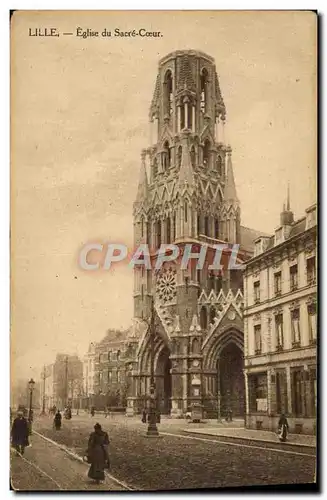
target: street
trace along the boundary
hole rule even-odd
[[[245,445],[235,440],[229,443],[214,437],[185,435],[186,422],[164,419],[158,426],[162,438],[145,438],[147,426],[138,419],[116,416],[105,419],[103,415],[98,415],[92,419],[89,415],[84,414],[79,416],[74,415],[71,421],[63,420],[63,427],[59,432],[52,429],[52,419],[45,417],[35,420],[32,447],[26,449],[25,458],[44,471],[49,477],[37,478],[37,468],[33,472],[33,481],[28,474],[26,481],[19,479],[19,489],[24,490],[32,489],[75,490],[88,489],[121,490],[127,487],[136,490],[165,490],[230,487],[255,485],[305,483],[312,482],[315,468],[315,454],[313,450],[285,448],[276,442],[276,446],[268,448],[252,441]],[[111,471],[104,484],[97,486],[90,484],[86,476],[88,466],[77,460],[44,437],[66,446],[72,452],[82,457],[87,446],[88,436],[97,420],[109,432],[110,441]],[[14,457],[15,466],[12,470],[14,483],[16,469],[21,457]],[[31,468],[30,464],[20,462],[21,470]]]

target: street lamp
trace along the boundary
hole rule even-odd
[[[42,410],[41,415],[45,415],[46,396],[45,392],[46,388],[46,366],[44,365],[42,377],[43,381],[43,391],[42,406]]]
[[[154,301],[152,296],[151,309],[151,318],[149,330],[150,334],[150,371],[150,401],[149,418],[149,422],[146,437],[158,437],[159,435],[158,429],[156,423],[157,418],[156,411],[155,389],[154,366],[154,351],[155,329]]]
[[[35,385],[33,378],[32,377],[28,383],[30,393],[29,404],[29,416],[28,418],[30,426],[30,432],[31,432],[33,416],[32,412],[32,408],[33,392]]]

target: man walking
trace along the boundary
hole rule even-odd
[[[12,445],[15,447],[16,451],[22,455],[24,454],[25,447],[29,445],[28,437],[29,435],[29,426],[27,420],[23,417],[23,412],[19,411],[13,423],[12,428],[11,434],[12,440]]]

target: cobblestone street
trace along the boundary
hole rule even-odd
[[[43,471],[46,475],[42,475],[38,469],[28,463],[22,463],[22,457],[13,457],[12,474],[12,483],[15,488],[23,490],[35,489],[46,490],[53,489],[74,490],[89,489],[118,490],[125,489],[123,485],[107,477],[104,484],[97,486],[89,483],[87,477],[87,465],[75,459],[58,446],[42,438],[39,434],[64,446],[81,457],[84,453],[89,434],[98,420],[110,436],[111,475],[132,489],[141,490],[163,490],[230,487],[257,485],[307,483],[313,481],[315,466],[315,458],[313,449],[301,450],[286,448],[276,443],[275,449],[265,447],[251,441],[245,446],[237,441],[228,443],[221,442],[215,437],[185,434],[185,421],[177,422],[162,421],[158,428],[162,437],[149,439],[145,437],[147,427],[138,420],[119,416],[106,419],[100,414],[93,418],[87,415],[76,416],[70,421],[63,421],[63,430],[53,431],[51,418],[40,418],[35,422],[33,435],[31,448],[26,449],[25,458]]]

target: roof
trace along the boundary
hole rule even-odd
[[[267,233],[243,226],[240,226],[240,229],[241,245],[243,249],[249,252],[253,252],[254,248],[254,242],[257,238],[262,237],[271,237]]]

